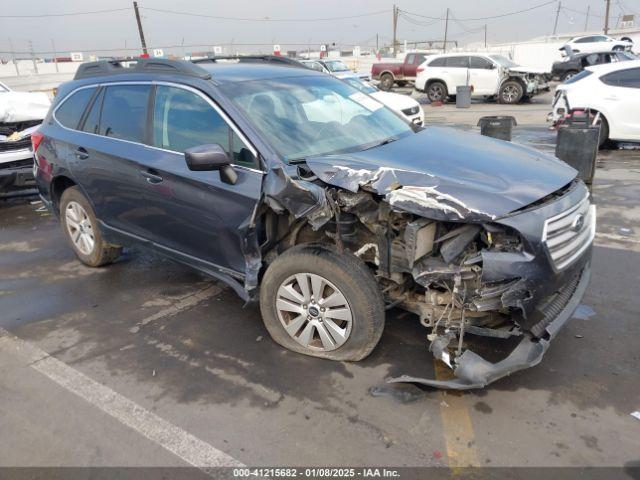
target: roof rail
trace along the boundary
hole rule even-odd
[[[234,55],[230,56],[211,56],[204,58],[191,60],[194,64],[216,62],[219,60],[235,60],[241,63],[269,63],[287,66],[308,68],[305,65],[298,61],[289,57],[274,55]]]
[[[124,59],[120,60],[102,60],[94,62],[88,62],[80,65],[74,77],[75,80],[99,76],[106,76],[119,74],[136,73],[159,73],[178,74],[206,79],[211,79],[211,74],[204,69],[188,61],[180,60],[156,59]],[[125,66],[124,63],[135,63],[135,66]]]

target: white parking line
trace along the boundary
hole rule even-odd
[[[102,384],[97,382],[53,357],[44,351],[26,341],[16,337],[0,327],[0,350],[20,356],[34,369],[67,390],[80,397],[117,420],[180,458],[189,464],[202,469],[217,467],[243,467],[243,464],[231,456],[160,417]]]

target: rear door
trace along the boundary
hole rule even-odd
[[[151,116],[150,142],[155,155],[140,158],[138,175],[143,181],[143,189],[146,200],[146,211],[144,226],[151,240],[162,248],[186,257],[195,258],[224,269],[245,273],[245,261],[242,248],[245,241],[244,229],[250,221],[260,197],[263,172],[259,168],[256,151],[217,105],[205,94],[188,86],[168,85],[156,85],[154,107]],[[239,180],[233,185],[222,182],[219,171],[190,171],[185,161],[184,151],[190,147],[216,143],[222,146],[229,155]]]
[[[447,85],[451,94],[455,94],[456,88],[458,86],[464,86],[468,84],[469,80],[469,71],[468,67],[469,63],[469,56],[451,56],[446,58],[445,68],[443,71],[447,79]]]
[[[82,186],[92,203],[98,219],[110,227],[136,236],[145,238],[148,234],[144,227],[146,214],[144,193],[145,181],[141,176],[138,162],[154,153],[144,143],[147,136],[147,110],[151,89],[150,84],[115,84],[103,86],[93,99],[92,104],[80,126],[82,134],[78,135],[73,154],[74,170],[82,181]]]
[[[469,73],[470,83],[474,89],[474,95],[494,95],[498,93],[499,79],[499,70],[495,66],[493,62],[481,56],[469,56]]]
[[[610,86],[604,98],[604,100],[609,110],[609,118],[611,133],[614,138],[622,140],[640,140],[640,99],[640,68],[631,68],[614,72],[604,75],[601,79],[605,84]]]

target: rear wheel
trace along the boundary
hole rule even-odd
[[[384,328],[384,306],[382,296],[374,277],[363,261],[348,253],[340,254],[321,246],[298,246],[282,254],[269,266],[262,280],[260,291],[260,303],[263,320],[273,340],[289,350],[308,355],[336,360],[356,361],[366,357],[378,343]]]
[[[509,80],[502,85],[500,89],[499,95],[499,99],[500,103],[507,104],[515,104],[519,102],[522,98],[524,93],[522,85],[517,81],[513,80]]]
[[[624,47],[622,46],[615,46],[613,49],[613,51],[619,52],[620,51],[624,51]]]
[[[380,89],[384,91],[388,91],[392,89],[394,84],[394,79],[392,75],[388,73],[386,73],[381,76],[380,81],[380,86],[379,84]]]
[[[101,266],[112,262],[120,255],[122,247],[106,243],[103,238],[95,215],[88,201],[77,186],[65,189],[60,200],[60,217],[63,230],[77,257],[86,265],[93,267]]]
[[[426,93],[428,98],[431,102],[445,102],[448,96],[447,88],[445,84],[439,81],[434,81],[428,85],[426,89]]]
[[[562,76],[561,81],[564,82],[568,80],[574,76],[579,72],[575,70],[572,70],[567,72]]]

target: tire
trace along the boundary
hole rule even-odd
[[[562,76],[561,81],[564,82],[568,80],[579,73],[575,70],[571,70],[567,72]]]
[[[111,263],[116,260],[121,253],[122,247],[106,243],[102,236],[96,216],[88,201],[79,188],[76,186],[65,189],[60,200],[60,216],[62,229],[69,243],[80,261],[89,267],[98,267]]]
[[[260,306],[264,323],[273,340],[291,351],[317,357],[341,361],[358,361],[368,356],[379,341],[384,330],[385,310],[382,295],[374,277],[367,266],[361,260],[349,253],[339,254],[323,246],[300,245],[289,250],[274,260],[265,272],[260,289]],[[320,312],[322,303],[317,298],[309,299],[314,293],[320,291],[324,300],[334,299],[331,306]],[[314,289],[312,279],[326,281],[323,287]],[[301,280],[307,283],[308,295],[304,295]],[[330,334],[329,340],[321,335],[321,329]],[[335,334],[337,326],[343,335]],[[285,329],[285,325],[290,326],[291,334]],[[343,320],[338,320],[338,313]]]
[[[607,121],[605,117],[600,114],[600,119],[598,124],[600,127],[600,131],[598,143],[598,148],[602,148],[608,143],[609,137],[609,126]]]
[[[515,104],[519,102],[522,98],[524,93],[522,85],[518,81],[514,80],[508,80],[500,87],[499,98],[500,103],[505,104]]]
[[[381,76],[379,86],[380,90],[386,91],[390,91],[393,87],[394,83],[394,79],[392,75],[388,73],[386,73]]]
[[[434,81],[426,87],[426,92],[428,99],[432,102],[446,102],[448,95],[447,89],[446,85],[442,82],[438,81]]]
[[[614,46],[612,50],[616,52],[624,51],[626,49],[622,46]]]

